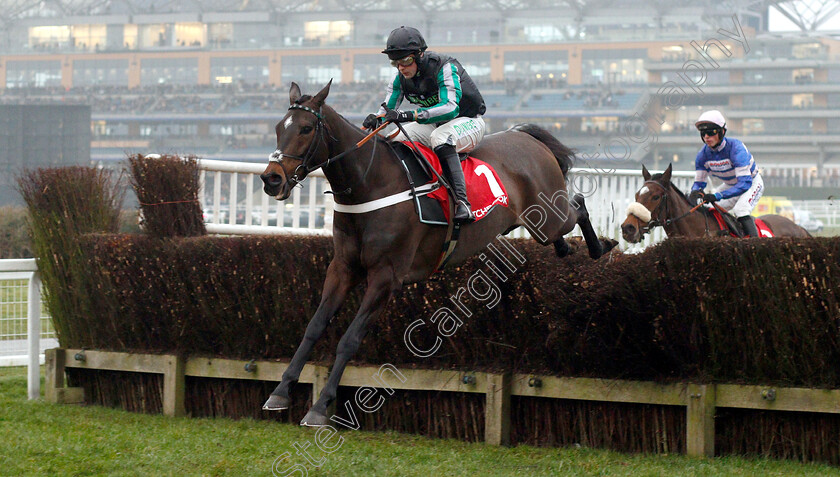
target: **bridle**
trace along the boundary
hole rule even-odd
[[[669,225],[675,220],[667,219],[664,224],[659,218],[660,216],[667,216],[668,212],[667,191],[666,187],[665,187],[658,182],[651,180],[643,182],[643,186],[649,184],[654,184],[662,190],[662,198],[656,208],[651,213],[651,220],[646,223],[643,227],[640,227],[640,233],[645,234],[650,233],[652,229],[659,226]],[[664,215],[659,213],[660,209],[663,209]]]
[[[321,163],[313,167],[307,165],[319,150],[321,143],[326,143],[329,150],[329,145],[324,136],[325,130],[334,141],[335,139],[332,134],[327,130],[321,112],[300,104],[292,104],[287,110],[302,110],[310,113],[316,116],[317,120],[315,127],[315,137],[307,149],[303,156],[293,155],[279,152],[279,150],[275,150],[269,157],[269,163],[274,162],[282,165],[284,157],[299,160],[300,164],[296,167],[288,181],[292,187],[303,181],[308,174],[318,169],[327,165],[338,157],[332,157]]]
[[[329,165],[361,147],[362,142],[336,155],[332,156],[331,143],[327,142],[324,136],[325,130],[334,143],[337,140],[329,130],[321,112],[309,107],[297,103],[291,105],[287,110],[302,110],[310,113],[316,116],[317,120],[315,128],[315,138],[310,144],[303,156],[299,156],[282,153],[276,150],[269,156],[269,163],[274,162],[282,165],[284,157],[299,160],[300,164],[295,168],[291,177],[286,180],[293,187],[300,183],[306,178],[308,174],[316,170]],[[322,142],[325,143],[328,150],[328,158],[324,161],[314,166],[308,166],[307,163],[315,156]],[[375,151],[375,142],[374,147],[368,167],[364,175],[366,176],[372,162]],[[348,193],[349,189],[343,192]]]
[[[654,184],[663,190],[662,197],[659,205],[651,212],[651,220],[644,226],[640,228],[640,233],[645,234],[650,233],[653,228],[661,226],[669,226],[693,213],[697,208],[693,208],[687,212],[677,217],[666,219],[662,221],[658,218],[660,217],[669,215],[667,188],[658,182],[653,180],[648,180],[642,185],[646,185],[649,183]],[[706,231],[708,234],[708,224],[707,217],[703,217],[706,224]],[[660,209],[663,209],[662,214],[659,213]]]

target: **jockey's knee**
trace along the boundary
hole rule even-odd
[[[405,135],[401,132],[399,132],[392,140],[392,141],[399,142],[406,141],[408,140]]]
[[[433,149],[439,146],[446,145],[454,146],[457,149],[456,139],[453,134],[449,133],[440,133],[439,129],[432,132],[431,137],[431,145],[432,149]]]

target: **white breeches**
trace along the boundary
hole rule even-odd
[[[763,180],[760,174],[756,174],[752,181],[751,187],[741,195],[727,199],[722,200],[717,202],[720,206],[728,211],[736,217],[749,216],[763,194],[764,190]],[[716,192],[722,192],[732,187],[725,183],[714,191]]]
[[[432,148],[445,144],[453,145],[459,153],[472,151],[484,137],[486,130],[485,121],[480,117],[473,118],[459,117],[438,126],[434,124],[420,124],[415,122],[403,123],[402,126],[411,139]],[[394,140],[401,141],[407,140],[403,134],[399,133]]]

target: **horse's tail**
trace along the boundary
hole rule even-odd
[[[564,145],[547,130],[535,124],[517,124],[510,129],[527,133],[539,141],[546,145],[553,154],[561,168],[564,177],[573,164],[573,158],[576,152]]]

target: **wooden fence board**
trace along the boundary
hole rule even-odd
[[[272,361],[251,361],[217,358],[201,358],[197,357],[188,359],[186,365],[185,376],[233,379],[242,379],[279,382],[283,373],[288,368],[288,363]],[[315,379],[315,365],[307,364],[302,370],[299,381],[301,383],[313,383]],[[246,365],[254,365],[251,371],[246,370]]]
[[[65,366],[69,368],[75,368],[120,371],[154,373],[161,374],[165,373],[169,366],[170,355],[137,354],[129,353],[74,349],[67,349]],[[84,356],[83,360],[77,359],[76,356]]]
[[[840,390],[830,390],[799,388],[785,388],[769,386],[755,386],[720,384],[717,388],[716,407],[721,407],[764,410],[835,413],[840,413]]]
[[[840,390],[830,390],[720,384],[697,384],[689,383],[663,384],[635,381],[490,373],[443,370],[399,369],[392,364],[379,366],[347,366],[341,381],[342,386],[381,388],[391,394],[394,389],[475,393],[485,393],[485,439],[490,444],[505,445],[510,443],[510,408],[511,396],[679,406],[686,406],[686,446],[688,455],[714,455],[714,420],[716,407],[840,414]],[[197,357],[189,358],[172,355],[151,355],[76,349],[53,349],[46,352],[46,395],[48,401],[58,403],[83,402],[84,394],[82,388],[65,388],[64,368],[94,369],[164,374],[164,413],[173,416],[183,415],[185,376],[256,380],[278,382],[288,364],[274,361],[252,361]],[[299,382],[313,384],[313,403],[326,382],[329,367],[309,363],[303,369]]]
[[[587,378],[548,377],[518,374],[513,378],[512,389],[512,395],[562,399],[585,400],[634,403],[669,405],[686,405],[685,384],[660,384],[649,382]],[[530,386],[529,381],[533,378],[541,380],[541,386]]]

